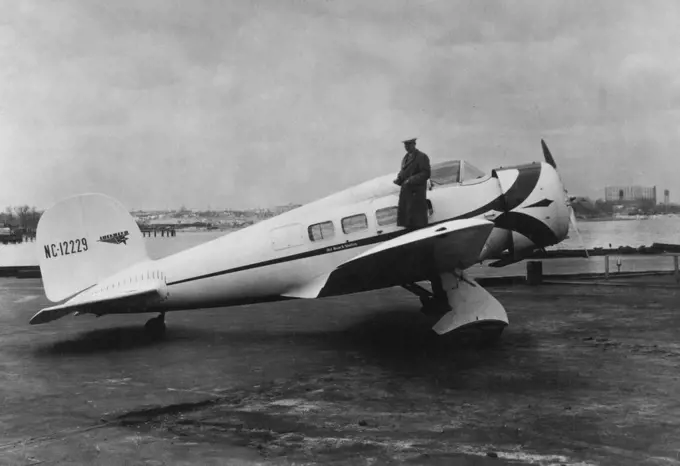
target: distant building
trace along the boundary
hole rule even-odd
[[[279,215],[286,212],[294,209],[300,207],[300,205],[299,204],[295,204],[289,203],[289,204],[281,206],[277,206],[271,209],[273,214],[275,215]]]
[[[657,206],[657,198],[656,187],[628,186],[610,186],[605,188],[605,202],[612,207],[612,212],[616,215],[632,215],[653,213]]]
[[[657,198],[656,187],[628,186],[609,186],[605,188],[605,201],[610,203],[626,205],[646,204],[650,202],[653,206],[657,204]]]

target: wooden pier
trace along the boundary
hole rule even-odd
[[[144,228],[140,229],[142,233],[143,237],[159,237],[157,236],[164,237],[176,237],[176,229],[172,227],[162,227],[160,228]]]

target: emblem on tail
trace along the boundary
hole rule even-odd
[[[101,236],[98,242],[103,242],[113,244],[123,244],[127,245],[127,241],[130,233],[126,230],[126,231],[109,234]]]

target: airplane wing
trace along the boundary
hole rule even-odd
[[[479,262],[480,253],[494,227],[492,222],[479,219],[464,219],[445,222],[411,232],[380,244],[342,264],[329,273],[317,277],[311,281],[288,291],[283,296],[301,298],[318,298],[359,292],[373,289],[389,287],[426,280],[434,273],[440,273],[457,269],[465,269]]]
[[[46,323],[58,319],[74,312],[81,313],[92,313],[100,315],[110,313],[121,313],[128,309],[133,309],[137,312],[150,304],[161,301],[167,297],[167,285],[163,279],[152,279],[138,282],[130,280],[126,282],[116,284],[116,286],[103,284],[85,290],[65,303],[43,309],[34,315],[30,321],[32,325]]]

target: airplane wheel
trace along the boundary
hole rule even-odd
[[[451,311],[451,308],[446,301],[440,301],[436,299],[431,297],[426,298],[422,296],[420,299],[422,306],[420,311],[425,315],[431,317],[441,317],[448,312]]]
[[[164,314],[159,316],[151,319],[145,324],[145,330],[152,338],[157,339],[162,338],[165,334],[166,326],[164,320]]]

